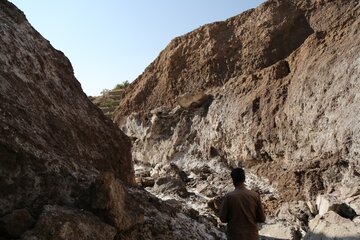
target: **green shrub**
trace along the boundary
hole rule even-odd
[[[110,92],[110,90],[108,89],[104,89],[101,91],[101,95],[104,96]]]
[[[123,89],[130,85],[131,84],[127,81],[129,80],[127,80],[122,83],[116,85],[113,90],[122,89]]]

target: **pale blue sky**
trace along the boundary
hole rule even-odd
[[[80,82],[85,93],[89,95],[99,95],[102,89],[112,89],[116,84],[127,80],[131,82],[150,64],[174,37],[182,35],[208,23],[223,20],[241,13],[247,9],[256,7],[265,0],[183,0],[179,1],[163,0],[107,0],[103,1],[87,0],[63,0],[59,1],[41,0],[9,0],[23,11],[32,25],[57,49],[62,50],[72,63],[77,78]]]

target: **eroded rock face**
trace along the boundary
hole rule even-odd
[[[160,162],[177,162],[181,165],[190,158],[208,161],[215,158],[225,160],[228,165],[232,166],[241,164],[252,168],[259,176],[263,176],[278,184],[285,198],[294,199],[311,198],[319,192],[329,190],[334,182],[353,181],[359,177],[359,146],[360,130],[358,124],[359,85],[357,78],[359,71],[359,46],[358,42],[359,10],[358,1],[269,1],[257,8],[221,23],[210,24],[174,40],[136,81],[129,89],[120,105],[117,122],[127,134],[136,139],[133,154],[136,160],[156,165]],[[184,74],[193,69],[185,64],[200,56],[219,64],[223,61],[204,54],[205,49],[212,49],[214,54],[223,56],[233,61],[234,65],[241,64],[242,68],[231,68],[227,71],[213,70],[211,76],[229,72],[220,78],[221,87],[217,88],[218,81],[210,87],[200,80],[200,76],[209,76],[201,72],[192,74],[192,81],[183,80]],[[207,109],[186,111],[177,108],[169,98],[175,100],[181,92],[195,93],[200,86],[215,98]],[[226,51],[230,44],[236,49],[238,59],[232,59],[234,53]],[[212,65],[198,61],[192,68],[204,68]],[[177,71],[166,64],[177,58]],[[226,41],[211,38],[219,35],[232,36]],[[142,92],[150,84],[152,88],[147,95]],[[286,35],[293,35],[298,41],[287,39]],[[245,62],[241,59],[243,51],[247,53]],[[143,117],[142,112],[147,112],[148,119]],[[245,42],[257,38],[244,47]],[[217,44],[225,47],[220,49],[216,48]],[[156,96],[157,101],[152,101],[152,96]],[[203,77],[210,81],[212,77]],[[192,41],[200,44],[191,45]],[[207,44],[208,48],[200,47]]]
[[[76,209],[46,205],[34,229],[24,234],[23,239],[29,240],[38,239],[42,240],[51,239],[63,240],[67,239],[71,240],[80,239],[103,240],[114,239],[117,232],[115,228],[102,222],[99,218],[89,212],[83,211]]]
[[[134,183],[134,178],[130,150],[131,144],[128,138],[88,100],[79,83],[74,77],[73,70],[69,61],[62,52],[56,50],[35,30],[28,23],[23,13],[10,3],[6,1],[0,1],[0,30],[1,34],[0,45],[0,184],[1,191],[0,202],[0,216],[9,213],[14,209],[28,207],[40,210],[43,204],[60,204],[75,205],[79,197],[100,171],[112,171],[120,179],[129,184]]]
[[[225,239],[223,231],[218,228],[216,223],[210,221],[206,218],[190,218],[195,215],[189,210],[164,202],[140,188],[131,187],[135,182],[133,165],[131,159],[131,141],[119,128],[88,100],[74,76],[71,64],[63,53],[54,49],[27,21],[23,13],[7,1],[0,1],[0,196],[0,239],[20,238],[29,240],[42,239],[162,239]]]
[[[144,221],[144,215],[143,210],[138,208],[141,203],[135,202],[133,198],[128,192],[125,186],[117,179],[115,177],[113,173],[108,172],[99,176],[93,185],[92,194],[90,198],[91,205],[91,209],[104,219],[107,222],[114,226],[121,231],[128,230],[132,227],[136,225],[141,225]]]
[[[115,121],[134,141],[133,154],[137,172],[148,171],[153,180],[173,175],[169,169],[170,163],[175,164],[191,179],[186,185],[188,191],[205,200],[214,199],[231,188],[231,183],[226,180],[229,168],[241,165],[258,177],[249,179],[249,186],[260,185],[260,191],[265,192],[266,207],[272,212],[284,202],[304,201],[298,211],[307,210],[305,215],[296,213],[294,217],[306,218],[298,223],[307,228],[308,220],[314,217],[317,211],[312,204],[318,194],[328,194],[338,191],[343,186],[352,185],[360,180],[359,154],[360,148],[359,105],[360,43],[358,30],[360,26],[360,1],[322,1],[270,0],[259,7],[225,21],[204,26],[190,33],[175,39],[128,89],[122,101]],[[176,98],[185,94],[191,96],[200,90],[213,97],[211,104],[190,109],[183,109],[176,105]],[[165,198],[156,186],[148,189]],[[209,168],[208,173],[196,171],[204,167]],[[339,201],[342,196],[335,196]],[[193,201],[190,194],[189,201]]]
[[[132,184],[134,180],[130,151],[131,144],[128,138],[87,99],[75,77],[70,63],[63,53],[54,49],[40,34],[30,26],[23,13],[10,3],[6,1],[0,1],[0,30],[1,34],[0,45],[0,190],[0,200],[1,236],[19,237],[34,225],[33,218],[37,219],[45,204],[73,206],[81,205],[83,195],[87,192],[91,184],[99,173],[106,170],[114,172],[116,176],[128,184]]]
[[[199,90],[203,90],[213,87],[221,86],[231,78],[246,73],[250,73],[273,64],[286,57],[294,50],[299,47],[308,36],[314,32],[303,12],[290,1],[269,1],[259,8],[250,10],[240,15],[223,22],[218,22],[204,26],[190,33],[174,39],[159,56],[132,85],[128,90],[125,98],[120,104],[121,111],[118,112],[118,121],[122,116],[126,116],[135,111],[145,113],[150,109],[161,106],[174,107],[176,96],[187,93],[193,93]]]

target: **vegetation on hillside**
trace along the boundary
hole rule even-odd
[[[129,80],[127,80],[122,83],[116,85],[113,90],[122,89],[123,89],[130,85],[131,84],[127,81]]]
[[[126,87],[130,85],[131,84],[127,81],[129,80],[127,80],[122,83],[116,84],[114,88],[112,90],[106,89],[104,89],[101,91],[101,95],[104,96],[110,93],[111,92],[113,92],[117,90],[121,90],[126,88]]]
[[[89,99],[103,111],[105,115],[112,119],[113,119],[113,113],[119,104],[121,98],[123,93],[123,90],[131,84],[127,81],[122,82],[124,83],[115,84],[117,85],[112,89],[103,89],[101,92],[101,96],[95,97],[89,97]]]

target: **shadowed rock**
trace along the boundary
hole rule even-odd
[[[212,97],[208,95],[203,92],[196,92],[198,93],[190,94],[185,94],[178,97],[177,98],[176,100],[177,102],[181,107],[186,109],[191,108],[198,107],[200,106],[211,98]]]
[[[11,212],[15,209],[27,208],[32,209],[38,214],[44,204],[76,205],[80,194],[86,191],[99,172],[104,171],[113,171],[118,178],[129,184],[134,183],[134,175],[130,152],[131,143],[127,136],[122,132],[96,107],[91,103],[83,92],[79,83],[74,76],[73,69],[69,61],[63,53],[53,48],[26,20],[24,14],[8,1],[0,1],[0,30],[1,34],[0,43],[0,184],[1,191],[0,200],[0,216]]]
[[[19,209],[15,210],[11,213],[5,216],[0,219],[1,225],[3,229],[0,230],[1,235],[4,235],[10,237],[15,237],[13,238],[19,237],[25,232],[33,227],[34,221],[33,217],[30,214],[26,209]]]
[[[89,212],[65,207],[47,205],[41,214],[36,226],[33,230],[26,233],[23,237],[23,239],[28,240],[38,239],[42,240],[49,239],[69,239],[73,240],[78,239],[101,240],[105,240],[114,239],[116,232],[115,228],[102,222],[101,220]]]

